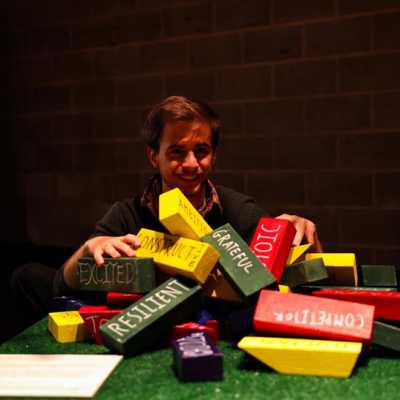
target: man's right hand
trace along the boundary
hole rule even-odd
[[[128,235],[114,237],[110,236],[99,236],[88,240],[85,244],[85,254],[93,256],[97,264],[100,265],[104,263],[103,255],[107,255],[116,258],[122,256],[126,256],[133,257],[135,254],[135,250],[140,246],[140,242],[136,235],[130,234],[126,234]]]

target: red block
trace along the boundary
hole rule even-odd
[[[335,340],[356,341],[367,343],[371,341],[373,330],[374,306],[338,300],[319,298],[313,296],[290,293],[282,293],[275,291],[261,290],[253,320],[253,325],[257,332],[264,333],[275,333],[283,336],[287,335],[291,336],[323,338]]]
[[[189,322],[179,325],[175,325],[172,330],[171,338],[171,342],[180,338],[190,335],[191,333],[202,332],[207,333],[212,340],[217,344],[219,337],[218,331],[214,328],[210,326],[204,325],[199,324],[194,322]]]
[[[102,324],[110,319],[114,316],[119,314],[124,310],[122,309],[110,308],[106,306],[100,305],[102,306],[85,306],[80,308],[79,312],[82,317],[84,321],[85,325],[90,333],[91,337],[95,340],[96,344],[102,345],[102,341],[99,329]]]
[[[113,292],[109,292],[108,291],[106,300],[108,305],[117,305],[121,304],[125,305],[129,305],[135,302],[140,299],[143,295],[144,294],[136,293],[129,293]]]
[[[354,290],[324,289],[313,291],[311,295],[321,297],[354,302],[371,305],[375,306],[375,318],[385,320],[400,321],[400,293],[398,292],[377,291],[359,290]]]
[[[292,224],[288,221],[273,218],[261,217],[259,221],[251,242],[250,248],[253,252],[264,265],[264,266],[270,270],[278,281],[279,281],[283,272],[296,231]]]

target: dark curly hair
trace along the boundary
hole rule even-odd
[[[216,112],[207,104],[197,101],[192,100],[182,96],[170,96],[154,106],[147,116],[142,131],[142,135],[146,144],[151,148],[157,152],[159,151],[160,141],[165,124],[170,121],[193,121],[198,120],[207,122],[211,129],[211,139],[213,151],[217,148],[219,142],[220,128],[220,119]]]

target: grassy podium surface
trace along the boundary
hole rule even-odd
[[[185,383],[178,381],[172,369],[172,350],[168,348],[124,359],[105,382],[96,395],[96,399],[130,400],[141,399],[197,399],[232,399],[271,400],[323,398],[328,399],[360,399],[397,398],[398,393],[400,370],[399,353],[385,353],[373,351],[359,361],[351,377],[347,379],[281,375],[272,371],[260,363],[246,356],[244,352],[236,348],[236,342],[219,341],[218,347],[224,354],[224,380],[219,382]],[[58,344],[47,330],[47,317],[14,338],[0,345],[0,354],[24,353],[29,354],[109,354],[109,350],[104,347],[89,343]]]

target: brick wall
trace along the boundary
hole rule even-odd
[[[9,210],[3,217],[5,224],[2,240],[27,241],[40,245],[75,246],[85,239],[94,223],[115,200],[140,190],[151,171],[144,157],[139,132],[144,113],[155,102],[167,95],[179,94],[197,97],[211,103],[221,113],[225,128],[215,176],[218,181],[255,196],[264,207],[274,213],[285,211],[306,216],[318,222],[321,238],[327,250],[355,251],[362,262],[400,263],[400,257],[400,72],[400,2],[396,0],[226,0],[204,1],[176,0],[88,0],[73,4],[68,0],[9,0],[2,18],[3,36],[7,41],[6,58],[1,65],[6,106],[1,113],[4,149],[2,181],[8,190],[4,191],[2,202]]]

